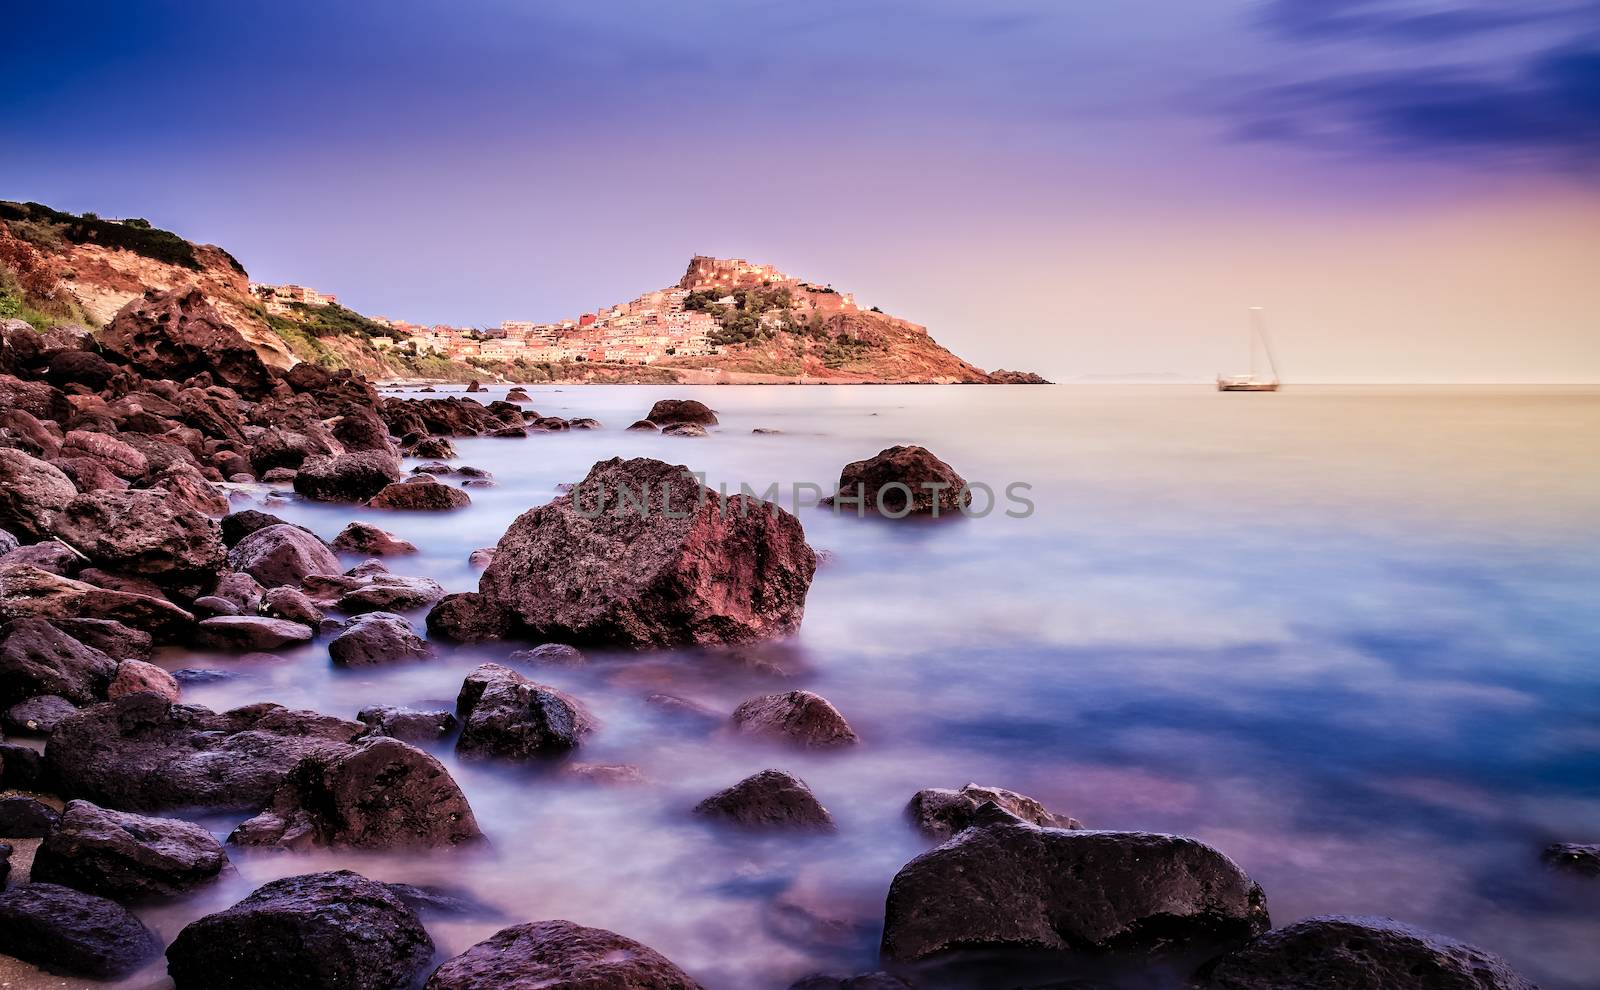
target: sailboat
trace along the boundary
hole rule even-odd
[[[1267,392],[1279,390],[1279,380],[1274,357],[1265,330],[1262,307],[1250,307],[1250,370],[1248,374],[1236,375],[1219,375],[1217,379],[1217,390],[1227,392]],[[1258,351],[1265,354],[1270,376],[1258,376]]]

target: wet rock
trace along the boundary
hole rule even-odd
[[[703,990],[699,985],[675,965],[647,946],[612,932],[557,919],[508,927],[441,965],[427,982],[425,990],[644,990]]]
[[[392,444],[387,426],[370,407],[348,407],[333,426],[331,435],[348,451],[377,451],[392,452]]]
[[[121,478],[129,480],[138,479],[145,475],[149,467],[148,459],[135,447],[108,434],[73,429],[66,434],[61,444],[60,456],[72,458],[79,457],[94,460]]]
[[[942,842],[974,822],[978,809],[986,802],[992,802],[1006,812],[1023,821],[1049,828],[1077,829],[1083,827],[1077,820],[1051,812],[1034,799],[1013,791],[970,783],[958,790],[931,788],[920,790],[912,797],[905,810],[907,817],[918,830],[930,837]]]
[[[364,451],[333,456],[310,457],[301,465],[294,481],[295,491],[310,498],[331,501],[364,502],[381,492],[385,487],[402,479],[403,475],[397,458],[387,451]]]
[[[259,398],[272,389],[275,378],[246,340],[212,307],[199,287],[193,285],[168,291],[151,291],[125,305],[98,335],[101,348],[132,367],[144,377],[180,382],[202,374],[248,398]]]
[[[1330,917],[1308,919],[1264,935],[1207,965],[1196,985],[1207,990],[1345,990],[1349,988],[1381,988],[1385,990],[1535,990],[1534,985],[1513,971],[1503,960],[1481,949],[1384,918]]]
[[[288,587],[278,587],[268,590],[263,596],[261,602],[261,610],[264,615],[304,625],[313,629],[318,628],[324,619],[323,613],[304,592]]]
[[[485,469],[469,465],[463,465],[455,470],[455,473],[464,477],[480,479],[486,479],[492,477],[492,472]]]
[[[447,737],[457,729],[458,721],[454,713],[447,710],[420,710],[398,706],[372,706],[359,711],[357,720],[370,726],[374,735],[394,738],[416,745],[435,743]]]
[[[66,699],[55,695],[43,695],[20,702],[8,708],[0,722],[6,732],[14,735],[35,736],[48,736],[62,719],[77,711],[77,706]]]
[[[243,651],[266,651],[310,642],[314,635],[313,627],[296,622],[264,616],[219,616],[202,620],[197,627],[195,636],[196,644],[207,648]]]
[[[334,663],[344,666],[364,666],[396,662],[430,659],[433,655],[433,649],[414,632],[404,617],[389,612],[377,611],[356,616],[329,644],[329,652]]]
[[[841,511],[855,511],[855,503],[849,500],[860,498],[865,512],[880,512],[895,518],[912,514],[954,514],[971,501],[970,492],[963,492],[966,481],[947,464],[921,446],[888,447],[873,457],[848,464],[842,469],[838,485],[838,494],[822,500],[824,504],[837,504]]]
[[[465,389],[466,393],[475,393],[487,391],[478,380],[474,379],[469,382]]]
[[[222,566],[226,555],[218,523],[161,490],[131,490],[124,492],[95,492],[79,495],[53,516],[52,532],[101,567],[136,574],[172,588],[187,583],[208,583]]]
[[[146,812],[178,808],[201,808],[214,811],[254,811],[265,806],[289,771],[309,754],[345,750],[367,731],[364,725],[313,712],[291,710],[266,702],[219,714],[199,706],[173,704],[156,696],[139,694],[86,708],[62,722],[46,744],[45,765],[63,796],[84,798],[104,807]]]
[[[431,605],[444,597],[444,588],[432,579],[386,574],[374,575],[369,583],[348,592],[339,599],[338,608],[351,615],[367,612],[379,611],[394,612],[406,611]]]
[[[528,649],[513,651],[508,658],[513,662],[554,666],[580,666],[587,663],[587,659],[581,651],[569,645],[556,643],[547,643]]]
[[[592,430],[604,428],[602,423],[596,419],[585,417],[571,419],[568,424],[569,428],[575,430]]]
[[[81,457],[59,457],[54,459],[50,463],[68,476],[80,492],[107,491],[124,491],[130,487],[129,482],[113,473],[101,462]]]
[[[64,392],[41,381],[25,381],[10,375],[0,374],[0,409],[8,408],[21,410],[41,421],[65,422],[72,414],[72,406]]]
[[[213,591],[213,595],[234,603],[242,613],[252,613],[258,610],[264,593],[263,586],[252,576],[246,573],[231,571],[220,575]]]
[[[627,431],[638,432],[656,432],[659,428],[656,424],[647,419],[635,421],[626,428]]]
[[[166,599],[99,588],[85,582],[55,575],[27,565],[0,570],[0,619],[36,617],[60,621],[85,617],[116,621],[157,636],[173,637],[192,627],[195,617]]]
[[[418,458],[439,459],[449,460],[454,459],[459,455],[450,440],[444,437],[429,436],[418,440],[409,451],[410,455]]]
[[[43,761],[43,755],[38,751],[20,743],[0,742],[0,788],[32,791],[53,789],[53,783]]]
[[[446,464],[440,463],[426,463],[415,467],[411,470],[412,475],[424,474],[436,476],[446,476],[455,473],[453,468]]]
[[[46,462],[14,448],[0,447],[0,527],[22,539],[32,542],[49,537],[53,518],[78,496],[78,490],[70,478],[59,469]]]
[[[774,428],[755,428],[750,432],[754,435],[774,435],[783,434],[782,430]]]
[[[700,486],[685,468],[650,459],[613,459],[596,464],[579,487],[519,516],[499,542],[494,560],[479,580],[482,596],[512,613],[527,635],[557,641],[638,647],[746,642],[786,635],[797,629],[816,562],[798,521],[787,512],[743,495],[730,498],[727,513],[720,512],[716,494]],[[620,497],[636,497],[648,490],[649,510],[617,509]],[[611,502],[596,518],[585,518],[603,491]]]
[[[175,702],[179,700],[180,688],[173,676],[162,668],[148,662],[129,659],[119,663],[114,676],[107,690],[107,698],[112,700],[136,693],[151,693]]]
[[[629,764],[610,764],[568,763],[563,768],[564,776],[570,779],[601,786],[636,786],[646,784],[648,780],[644,773],[639,767]]]
[[[458,488],[430,481],[418,482],[424,475],[409,482],[401,482],[389,485],[369,500],[367,504],[370,508],[403,511],[447,511],[466,507],[472,503],[467,493]]]
[[[55,810],[34,798],[21,795],[0,796],[0,837],[12,839],[39,838],[49,835],[59,824],[60,816]]]
[[[333,455],[335,450],[325,437],[314,437],[300,432],[273,427],[265,430],[250,443],[247,456],[254,472],[264,478],[272,471],[284,469],[297,471],[308,459]]]
[[[1582,875],[1591,876],[1600,876],[1600,844],[1554,843],[1545,848],[1542,853],[1542,859],[1548,865]]]
[[[505,401],[517,403],[532,401],[526,390],[521,388],[511,388],[507,393]]]
[[[696,723],[708,727],[725,723],[727,716],[693,700],[670,694],[658,693],[649,695],[646,699],[646,703],[683,721]]]
[[[1018,820],[993,805],[984,805],[972,827],[904,866],[892,882],[886,903],[882,955],[886,959],[911,962],[949,949],[1018,948],[1079,951],[1094,949],[1140,950],[1188,943],[1215,944],[1240,941],[1265,931],[1270,924],[1262,890],[1225,856],[1195,839],[1146,833],[1044,829]]]
[[[0,625],[0,705],[8,706],[38,695],[56,695],[78,704],[85,704],[102,698],[116,671],[116,663],[102,652],[78,641],[43,619],[23,618]]]
[[[463,726],[455,748],[458,756],[467,759],[498,759],[525,760],[564,754],[578,747],[595,726],[594,718],[577,700],[557,690],[536,683],[507,668],[493,664],[483,664],[466,677],[457,701],[457,714]]]
[[[193,601],[191,608],[198,617],[205,618],[217,616],[235,616],[240,614],[241,608],[238,604],[228,599],[217,596],[203,596]]]
[[[468,562],[470,566],[477,568],[486,568],[493,560],[495,552],[493,548],[480,548],[472,551],[468,557]]]
[[[185,927],[167,950],[168,971],[177,990],[277,990],[289,986],[334,990],[405,990],[419,980],[433,958],[434,946],[414,911],[384,885],[346,871],[288,877],[268,883],[225,911],[206,916]]]
[[[657,401],[644,419],[662,427],[680,424],[717,425],[718,421],[714,411],[697,400],[682,400],[667,399]]]
[[[733,728],[738,733],[783,741],[803,748],[818,749],[853,745],[860,739],[840,713],[825,699],[809,691],[798,690],[750,699],[736,708],[731,717]]]
[[[478,592],[447,594],[427,615],[426,623],[430,636],[468,643],[504,639],[513,627],[513,615],[508,608],[490,600]]]
[[[705,437],[709,435],[704,427],[690,423],[681,423],[664,427],[661,432],[663,436],[684,437]]]
[[[419,914],[427,914],[458,918],[500,918],[503,913],[497,908],[478,899],[469,891],[453,888],[430,885],[417,885],[405,883],[386,883],[388,889]]]
[[[836,831],[830,814],[819,802],[804,781],[782,771],[769,769],[750,776],[736,784],[701,801],[693,810],[696,815],[754,830]]]
[[[403,540],[380,528],[360,521],[349,523],[333,540],[331,546],[335,551],[378,557],[411,554],[417,553],[417,548],[413,543]]]
[[[168,467],[150,479],[150,488],[166,491],[171,500],[201,514],[219,516],[226,514],[230,506],[227,496],[196,468],[186,464],[177,464]]]
[[[289,525],[286,520],[269,513],[251,509],[245,509],[225,516],[220,522],[220,530],[225,544],[230,547],[236,546],[243,539],[258,530],[277,525]]]
[[[301,528],[284,523],[258,529],[241,539],[227,554],[228,566],[237,571],[248,573],[263,585],[269,587],[285,585],[298,586],[308,575],[338,575],[343,568],[335,554],[316,536]]]
[[[14,549],[0,558],[0,567],[31,566],[53,574],[71,576],[81,564],[81,558],[72,550],[58,541],[49,540],[44,542]]]
[[[68,801],[57,827],[38,848],[32,867],[32,880],[54,883],[117,900],[176,896],[214,879],[228,863],[224,849],[206,829],[190,822],[150,817],[104,809],[86,801]]]
[[[193,684],[211,684],[224,682],[234,679],[237,675],[230,671],[225,671],[212,668],[196,668],[190,667],[172,671],[172,676],[180,685]]]
[[[322,847],[381,849],[450,847],[477,842],[483,838],[464,793],[435,757],[396,738],[373,737],[347,752],[313,754],[297,765],[277,791],[268,809],[237,827],[228,840],[235,845],[295,849]]]
[[[54,884],[26,882],[0,893],[0,952],[53,972],[99,979],[113,979],[133,972],[161,951],[157,937],[124,908],[110,900]]]
[[[99,650],[115,660],[131,659],[150,660],[153,641],[150,634],[113,620],[75,617],[55,619],[51,622],[64,632],[83,643]]]
[[[20,548],[20,542],[14,535],[7,531],[0,529],[0,558]]]
[[[296,469],[281,467],[268,469],[260,474],[259,480],[264,483],[280,484],[285,483],[292,484],[298,473]]]

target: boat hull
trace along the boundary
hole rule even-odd
[[[1279,387],[1278,383],[1222,383],[1218,382],[1217,391],[1228,392],[1276,392]]]

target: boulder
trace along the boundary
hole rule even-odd
[[[0,446],[17,448],[34,457],[49,461],[58,457],[62,441],[57,430],[53,430],[28,412],[15,408],[0,409]]]
[[[54,516],[65,509],[78,495],[78,490],[71,479],[55,466],[14,448],[0,447],[0,527],[24,540],[31,542],[49,537]]]
[[[311,626],[282,619],[263,616],[216,616],[199,622],[195,636],[196,644],[202,647],[246,652],[253,651],[266,651],[310,642],[315,634]]]
[[[821,500],[826,504],[855,509],[860,498],[858,514],[877,512],[895,518],[915,514],[955,514],[971,501],[971,493],[964,490],[966,481],[947,464],[922,447],[911,445],[886,448],[873,457],[846,465],[841,471],[837,494]]]
[[[285,520],[272,514],[252,509],[246,509],[225,515],[220,521],[220,531],[225,544],[231,548],[255,531],[276,525],[289,525]]]
[[[466,643],[481,642],[501,639],[510,633],[513,623],[513,615],[507,607],[489,600],[478,591],[445,595],[427,614],[426,624],[430,636]]]
[[[389,451],[361,451],[333,456],[319,456],[308,458],[299,468],[294,480],[294,489],[298,493],[316,500],[362,502],[366,501],[403,477],[398,459]]]
[[[15,704],[6,710],[0,724],[7,734],[29,736],[48,736],[60,721],[77,711],[77,706],[66,699],[55,695],[41,695]]]
[[[521,388],[512,388],[508,390],[505,401],[509,402],[518,403],[529,402],[531,399],[527,392]]]
[[[152,290],[125,305],[99,334],[100,346],[145,377],[180,382],[202,374],[248,398],[260,398],[273,388],[275,377],[247,341],[211,306],[200,287],[192,285],[171,290]]]
[[[42,381],[26,381],[7,374],[0,374],[0,409],[18,409],[41,421],[66,422],[72,415],[72,405],[65,393]]]
[[[0,837],[11,839],[32,838],[41,838],[48,835],[59,825],[60,816],[54,809],[32,797],[21,795],[0,796]]]
[[[238,616],[242,610],[238,604],[230,600],[219,596],[210,595],[197,598],[191,603],[191,607],[195,614],[202,619],[217,616]]]
[[[357,713],[357,720],[371,727],[371,735],[389,737],[416,745],[424,745],[440,741],[455,731],[459,723],[454,713],[447,710],[420,710],[398,706],[370,706]]]
[[[344,594],[338,601],[338,608],[351,615],[375,611],[400,612],[429,606],[443,598],[445,593],[443,587],[431,579],[388,574],[372,575],[369,582]]]
[[[0,952],[53,972],[108,981],[129,974],[160,953],[159,939],[126,909],[110,900],[51,883],[24,883],[0,893]]]
[[[114,660],[134,659],[139,660],[150,660],[153,642],[149,633],[131,627],[115,620],[74,617],[53,618],[52,623],[64,632],[83,643],[101,651]]]
[[[38,695],[56,695],[76,704],[87,704],[102,698],[117,670],[117,663],[102,652],[78,641],[41,618],[21,618],[0,625],[0,705],[9,706]]]
[[[429,476],[423,475],[410,481],[390,484],[367,502],[368,506],[377,509],[404,511],[446,511],[467,507],[472,501],[465,491],[445,484],[419,480]]]
[[[577,488],[516,518],[497,546],[495,557],[480,579],[480,594],[509,612],[528,635],[565,642],[640,647],[749,642],[790,634],[798,628],[816,561],[798,520],[780,508],[744,495],[731,497],[722,512],[716,494],[700,485],[686,469],[653,459],[600,461]],[[628,501],[648,492],[647,508],[640,512]],[[596,518],[588,518],[602,495],[607,500]]]
[[[297,765],[277,791],[268,809],[238,826],[228,840],[233,844],[291,849],[338,847],[379,850],[459,846],[480,841],[483,837],[467,799],[437,758],[396,738],[374,736],[348,752],[313,754]]]
[[[647,419],[643,420],[638,420],[629,425],[625,430],[635,432],[657,432],[659,428],[656,424]]]
[[[195,616],[164,598],[99,588],[84,582],[52,574],[33,567],[20,566],[0,570],[0,619],[35,617],[60,621],[84,617],[115,621],[159,637],[171,638],[192,627]]]
[[[679,424],[718,425],[718,421],[714,411],[697,400],[666,399],[657,401],[644,419],[658,426],[663,427]]]
[[[1582,875],[1593,876],[1600,876],[1600,844],[1554,843],[1545,848],[1541,855],[1542,860],[1550,866]]]
[[[381,557],[417,553],[417,547],[411,542],[401,539],[382,529],[364,522],[356,521],[348,524],[332,541],[331,546],[336,551],[361,555],[367,557]]]
[[[174,702],[179,700],[180,688],[173,676],[162,668],[146,661],[130,659],[121,661],[107,690],[107,698],[111,700],[137,693],[152,693]]]
[[[494,548],[479,548],[472,551],[468,556],[468,562],[470,566],[477,568],[485,568],[492,562],[494,555]]]
[[[205,916],[185,927],[167,949],[168,972],[177,990],[278,990],[289,986],[321,990],[404,990],[418,982],[433,958],[434,945],[414,911],[385,886],[347,870],[287,877],[264,885],[227,910]]]
[[[58,827],[47,836],[35,854],[31,875],[33,880],[54,883],[117,900],[177,896],[215,878],[227,864],[227,855],[211,833],[197,824],[171,819],[155,818],[105,809],[86,801],[76,800],[67,803]]]
[[[20,548],[21,544],[17,537],[5,530],[0,529],[0,558]]]
[[[176,705],[154,695],[138,694],[85,708],[62,722],[46,744],[44,764],[63,796],[87,799],[104,807],[147,812],[181,808],[199,808],[214,811],[256,811],[267,804],[288,772],[309,754],[345,750],[367,731],[364,725],[313,712],[291,710],[266,702],[219,714],[200,706]]]
[[[81,558],[63,543],[55,540],[48,540],[44,542],[16,548],[0,557],[0,568],[8,568],[23,565],[31,566],[53,574],[71,576],[81,563]]]
[[[532,648],[512,652],[508,659],[514,662],[550,666],[581,666],[587,663],[587,659],[583,653],[570,645],[555,643],[547,643]]]
[[[562,919],[517,925],[502,930],[441,965],[429,979],[424,990],[702,990],[699,984],[659,953],[631,939],[606,930],[581,926]]]
[[[211,582],[227,556],[218,523],[161,490],[131,490],[123,492],[100,491],[79,495],[53,516],[52,532],[101,567],[136,574],[168,587]]]
[[[431,659],[434,654],[429,644],[417,635],[404,617],[393,613],[376,611],[356,616],[329,644],[329,652],[334,663],[343,666],[367,666],[402,661]]]
[[[908,818],[924,835],[942,842],[972,824],[980,807],[987,802],[992,802],[1006,812],[1023,821],[1044,827],[1074,829],[1083,827],[1077,820],[1051,812],[1035,799],[1010,790],[969,783],[958,790],[931,788],[920,790],[912,797],[905,810]]]
[[[53,782],[45,767],[42,754],[37,750],[20,743],[0,742],[0,789],[32,790],[53,790]]]
[[[260,609],[264,615],[308,626],[314,629],[319,627],[324,618],[323,613],[305,592],[289,587],[277,587],[269,590],[262,596]]]
[[[944,844],[910,861],[894,877],[887,898],[881,952],[884,959],[907,962],[952,949],[1014,948],[1058,951],[1147,950],[1158,947],[1241,942],[1266,930],[1270,924],[1263,892],[1230,860],[1209,846],[1189,838],[1146,833],[1046,829],[1018,820],[992,804],[980,809],[977,822]]]
[[[0,842],[0,891],[5,889],[11,870],[10,859],[14,851],[13,846],[7,843]]]
[[[49,462],[69,478],[80,492],[109,491],[124,491],[130,487],[130,483],[115,474],[100,461],[82,457],[56,457]]]
[[[450,440],[444,437],[434,436],[428,436],[422,438],[415,443],[408,452],[412,457],[447,460],[457,458],[457,452]]]
[[[507,668],[491,663],[477,667],[465,680],[457,700],[457,714],[463,726],[456,745],[456,754],[463,759],[493,759],[526,760],[560,755],[573,751],[596,726],[592,716],[579,701],[553,688],[536,683]]]
[[[234,571],[229,571],[220,575],[213,590],[213,595],[232,603],[238,608],[240,614],[257,612],[264,593],[263,586],[252,576],[246,573]]]
[[[189,464],[179,463],[169,466],[149,478],[149,488],[164,490],[175,501],[201,514],[221,517],[229,512],[230,504],[226,495],[208,479],[201,469]]]
[[[834,706],[825,699],[810,691],[799,690],[753,698],[739,705],[731,715],[731,723],[736,733],[777,740],[808,749],[822,749],[853,745],[859,741],[857,734]]]
[[[691,423],[680,423],[663,427],[661,431],[662,436],[683,437],[705,437],[709,435],[707,430],[702,426]]]
[[[236,571],[247,573],[266,587],[297,586],[309,575],[337,575],[344,569],[335,555],[319,538],[302,528],[286,524],[277,524],[255,530],[240,540],[227,554],[228,566]]]
[[[1516,973],[1499,957],[1478,948],[1384,918],[1328,916],[1308,919],[1266,934],[1206,965],[1195,985],[1203,990],[1352,990],[1357,987],[1387,990],[1536,990],[1533,984]]]
[[[313,436],[293,430],[274,427],[265,430],[250,443],[247,454],[248,459],[254,472],[264,479],[268,472],[281,469],[298,470],[308,459],[333,455],[337,452],[326,436]]]
[[[61,444],[60,456],[87,458],[99,463],[116,475],[126,480],[134,480],[143,477],[149,468],[148,458],[135,447],[109,434],[79,430],[72,430],[66,434]]]
[[[370,407],[351,406],[333,425],[332,436],[348,451],[377,451],[392,452],[392,444],[387,426]]]
[[[695,806],[694,813],[701,817],[729,823],[744,829],[832,832],[836,830],[832,817],[816,798],[805,782],[783,771],[770,769],[753,775],[703,800]]]

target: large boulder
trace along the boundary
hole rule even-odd
[[[431,659],[434,654],[430,645],[413,631],[409,622],[401,615],[376,610],[356,616],[329,644],[329,653],[334,663],[343,666],[367,666],[402,661]]]
[[[180,635],[194,625],[194,616],[165,598],[104,588],[50,573],[30,565],[0,569],[0,621],[34,616],[58,621],[85,618],[114,621],[163,639]]]
[[[73,348],[56,351],[51,355],[47,366],[46,377],[53,385],[63,388],[73,385],[81,385],[92,391],[102,391],[117,373],[118,369],[98,354],[91,351]]]
[[[195,640],[198,646],[246,652],[266,651],[309,643],[315,635],[311,626],[294,621],[266,616],[234,616],[218,615],[200,621],[196,628]]]
[[[802,780],[782,771],[769,769],[753,775],[701,801],[694,809],[695,815],[752,830],[835,831],[832,817]]]
[[[331,438],[320,433],[307,433],[276,427],[268,427],[250,442],[247,453],[251,467],[259,477],[276,468],[299,469],[308,459],[333,455],[339,452],[331,442]]]
[[[309,596],[302,591],[285,586],[270,589],[261,597],[260,610],[266,616],[305,625],[314,629],[320,626],[324,619],[324,613]]]
[[[798,628],[817,561],[798,520],[780,508],[745,495],[730,497],[724,510],[716,493],[700,485],[686,468],[655,460],[615,458],[596,464],[581,484],[552,502],[523,513],[506,532],[480,582],[480,593],[491,603],[507,609],[525,632],[540,639],[636,647],[749,642],[788,635]]]
[[[1501,958],[1473,946],[1384,918],[1331,916],[1308,919],[1264,935],[1207,965],[1195,985],[1206,990],[1536,990],[1533,984],[1516,973]]]
[[[101,491],[79,495],[53,517],[52,532],[105,569],[136,574],[170,587],[199,582],[209,585],[222,565],[226,554],[218,523],[160,490],[131,490],[123,492]]]
[[[446,595],[431,609],[426,618],[426,625],[430,636],[466,643],[482,642],[501,639],[510,634],[515,621],[511,610],[478,592],[466,592]]]
[[[448,511],[469,506],[472,501],[466,492],[458,488],[432,481],[429,475],[421,475],[408,481],[390,484],[370,499],[367,504],[370,508],[399,511]]]
[[[971,493],[965,490],[966,481],[948,465],[923,447],[910,445],[889,447],[870,458],[848,464],[841,471],[837,494],[823,501],[838,508],[848,506],[859,514],[876,512],[896,518],[913,514],[954,514],[971,502]]]
[[[851,745],[859,741],[857,734],[837,709],[825,699],[811,691],[798,690],[753,698],[739,705],[729,718],[735,733],[769,739],[808,749],[825,749]]]
[[[321,990],[406,990],[417,982],[433,958],[434,945],[414,911],[387,887],[349,871],[290,876],[264,885],[230,908],[201,918],[185,927],[167,949],[168,972],[177,990],[278,990],[289,986]]]
[[[300,467],[293,481],[295,492],[317,500],[363,502],[370,499],[392,483],[402,480],[403,476],[397,456],[388,451],[361,451],[333,456],[309,457]]]
[[[413,543],[399,538],[376,526],[360,521],[355,521],[348,524],[331,542],[333,550],[370,557],[378,557],[416,553],[418,549]]]
[[[465,759],[499,759],[524,760],[563,755],[578,747],[595,728],[595,720],[580,702],[564,693],[532,681],[514,671],[496,664],[484,664],[475,669],[464,681],[457,702],[457,715],[463,727],[455,748],[458,756]]]
[[[103,809],[82,799],[67,803],[58,828],[46,837],[34,856],[31,879],[53,883],[116,899],[177,896],[215,878],[227,864],[226,852],[209,831],[193,823]]]
[[[253,509],[246,509],[223,516],[219,524],[224,543],[231,548],[255,531],[274,525],[288,524],[286,520],[272,514]]]
[[[83,798],[105,807],[139,811],[196,808],[218,811],[256,811],[266,805],[288,773],[307,755],[345,751],[367,730],[365,725],[313,712],[291,710],[266,702],[218,714],[201,706],[177,705],[153,695],[139,694],[85,708],[60,723],[46,745],[44,762],[63,796]]]
[[[0,446],[0,527],[29,542],[49,537],[54,516],[65,509],[78,495],[78,489],[70,478],[57,467],[17,449]]]
[[[942,842],[972,824],[980,807],[989,801],[1020,820],[1044,827],[1074,829],[1083,827],[1077,820],[1050,811],[1034,798],[1006,789],[970,783],[957,790],[927,787],[913,795],[905,810],[906,816],[924,835]]]
[[[86,704],[103,698],[117,670],[117,663],[101,651],[82,643],[41,618],[22,618],[0,625],[0,706],[8,706],[38,695],[56,695],[76,704]]]
[[[337,557],[320,538],[300,527],[288,524],[277,524],[254,530],[240,539],[227,554],[228,567],[249,574],[266,587],[297,586],[309,575],[338,575],[343,569]]]
[[[151,291],[125,305],[99,334],[100,346],[146,377],[181,382],[203,373],[247,398],[260,398],[273,387],[275,377],[247,341],[210,305],[200,287],[189,286],[166,291]]]
[[[717,425],[718,421],[714,411],[699,401],[695,400],[663,399],[656,402],[644,419],[660,427],[682,424]]]
[[[59,617],[51,621],[64,632],[86,645],[96,648],[115,660],[150,660],[153,642],[149,633],[114,620],[77,617]]]
[[[376,849],[447,847],[477,842],[483,837],[468,801],[446,769],[433,756],[397,739],[376,736],[350,751],[313,754],[297,765],[279,788],[269,809],[239,825],[228,840],[237,845],[300,849],[322,846]]]
[[[502,930],[441,965],[429,979],[424,990],[702,990],[701,986],[665,957],[641,943],[606,930],[581,926],[562,919],[513,926]]]
[[[442,709],[420,710],[402,706],[380,705],[367,707],[358,712],[357,719],[371,727],[371,735],[394,738],[415,745],[435,743],[447,737],[457,729],[459,721],[453,712]]]
[[[23,380],[8,374],[0,374],[0,409],[18,409],[41,421],[65,422],[72,414],[73,406],[64,392],[44,382]]]
[[[373,575],[363,584],[346,592],[338,601],[338,608],[350,615],[376,611],[401,612],[431,605],[444,597],[444,589],[439,583],[429,578],[379,573]]]
[[[71,458],[87,458],[98,462],[111,472],[124,479],[135,480],[143,477],[149,468],[148,459],[138,449],[110,434],[80,430],[72,430],[67,433],[62,442],[59,456]]]
[[[180,687],[174,677],[166,670],[149,662],[133,659],[119,662],[116,673],[107,689],[106,698],[110,700],[137,693],[153,693],[172,701],[179,701]]]
[[[133,915],[113,901],[56,884],[30,882],[0,892],[0,952],[33,964],[51,972],[108,980],[128,975],[159,954],[159,939]]]
[[[885,959],[910,962],[952,949],[1012,948],[1069,951],[1112,949],[1143,950],[1168,945],[1240,942],[1266,930],[1270,924],[1263,892],[1231,860],[1207,845],[1185,837],[1145,833],[1049,829],[1022,822],[991,804],[980,809],[977,822],[944,844],[912,860],[896,874],[887,896],[881,951]]]

